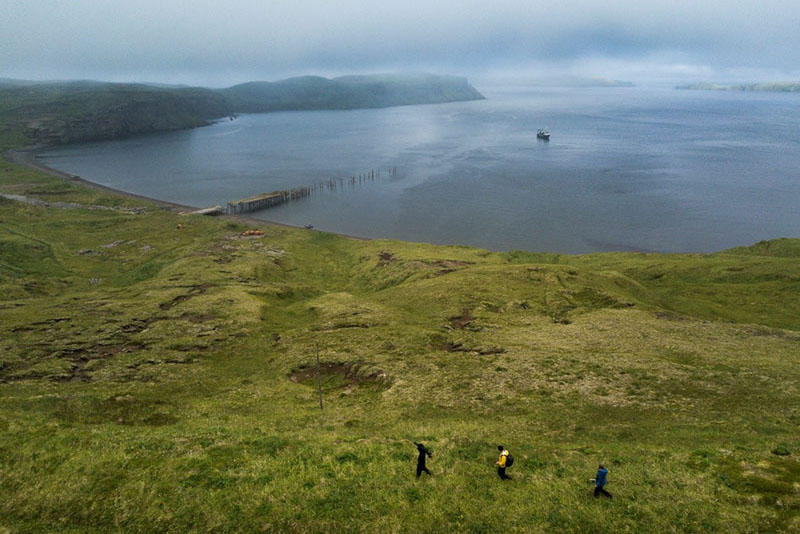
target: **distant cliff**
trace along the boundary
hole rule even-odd
[[[800,82],[753,83],[745,84],[727,85],[704,82],[679,86],[675,89],[696,90],[714,90],[733,91],[756,92],[800,92]]]
[[[298,77],[276,82],[252,82],[234,86],[220,91],[237,111],[248,112],[262,112],[295,110],[374,108],[418,104],[430,104],[485,99],[482,95],[462,77],[419,74],[415,75],[392,75],[348,76],[331,79],[313,76]]]
[[[31,143],[58,144],[120,138],[133,135],[189,128],[204,125],[214,119],[240,112],[256,113],[273,111],[372,108],[416,104],[429,104],[484,99],[480,93],[462,77],[419,74],[411,75],[349,76],[332,79],[310,76],[294,78],[276,82],[251,82],[219,90],[200,88],[158,86],[137,84],[116,84],[86,81],[64,82],[35,82],[0,79],[0,147]]]

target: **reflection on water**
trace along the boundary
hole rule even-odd
[[[60,147],[41,156],[44,163],[102,184],[148,196],[198,206],[218,204],[278,189],[288,189],[382,169],[380,180],[319,191],[309,197],[253,215],[266,219],[354,235],[477,246],[493,250],[522,249],[573,253],[614,250],[671,251],[713,251],[777,237],[800,236],[800,101],[796,95],[685,91],[639,88],[563,89],[486,90],[487,101],[368,110],[293,112],[242,116],[203,128],[110,142]],[[549,143],[536,139],[536,130],[547,126],[553,135]]]

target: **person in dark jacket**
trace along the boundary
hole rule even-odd
[[[597,498],[601,494],[602,494],[611,500],[612,495],[603,488],[606,484],[608,471],[603,464],[600,464],[594,481],[595,482],[594,497]]]
[[[423,443],[414,443],[416,446],[419,454],[418,456],[416,474],[418,479],[423,471],[424,472],[432,476],[432,473],[427,469],[426,464],[426,457],[432,457],[431,451],[425,447]]]

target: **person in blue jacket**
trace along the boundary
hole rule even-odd
[[[594,493],[594,497],[597,498],[601,494],[611,499],[612,495],[603,488],[606,484],[608,471],[603,464],[600,464],[594,481],[595,485]]]

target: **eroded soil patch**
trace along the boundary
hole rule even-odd
[[[474,347],[466,346],[461,343],[455,342],[445,342],[438,345],[436,348],[449,352],[459,352],[474,353],[480,355],[488,355],[505,353],[506,349],[502,347]]]
[[[288,378],[293,382],[317,387],[318,373],[322,383],[323,389],[328,390],[361,386],[372,386],[387,390],[391,385],[391,379],[380,369],[363,370],[364,362],[322,362],[318,368],[316,363],[303,364],[294,369],[289,373]]]
[[[464,309],[461,315],[448,318],[448,320],[453,328],[459,329],[463,329],[472,323],[475,319],[472,315],[470,310]]]
[[[211,321],[217,318],[213,315],[209,314],[196,313],[186,312],[179,317],[182,319],[194,323],[203,323]]]
[[[391,252],[385,251],[379,254],[379,261],[378,265],[381,266],[397,261],[397,260]]]
[[[111,344],[96,344],[86,348],[68,349],[61,351],[60,358],[71,360],[73,364],[69,374],[54,377],[54,380],[61,382],[85,382],[90,380],[90,376],[85,369],[86,364],[91,361],[105,359],[115,356],[122,353],[131,353],[145,349],[146,345],[139,343],[113,343]]]
[[[179,295],[170,300],[159,305],[160,309],[164,310],[168,310],[180,303],[202,294],[212,285],[210,284],[199,284],[197,285],[189,286],[190,290],[187,294]]]

